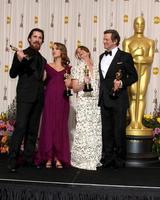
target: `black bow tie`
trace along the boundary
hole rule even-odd
[[[106,56],[109,55],[111,56],[112,55],[112,51],[105,51],[105,54]]]

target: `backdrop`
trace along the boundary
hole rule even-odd
[[[94,60],[98,65],[98,56],[104,51],[103,46],[103,31],[109,28],[117,29],[121,36],[121,41],[120,48],[124,38],[133,35],[133,22],[136,17],[142,15],[144,16],[146,24],[145,31],[145,36],[155,40],[156,45],[155,52],[154,61],[151,67],[151,76],[147,94],[146,114],[152,113],[155,107],[160,108],[159,104],[160,94],[160,74],[159,70],[160,60],[159,50],[160,20],[160,0],[0,0],[0,23],[1,27],[0,34],[0,85],[1,96],[0,94],[0,112],[6,111],[15,97],[15,94],[17,79],[9,79],[9,69],[10,69],[14,52],[13,53],[9,46],[11,44],[19,48],[24,48],[28,47],[27,38],[29,31],[33,28],[38,27],[44,30],[45,34],[45,41],[40,52],[47,58],[48,62],[52,62],[51,51],[51,46],[54,41],[62,42],[66,44],[71,62],[72,66],[76,64],[74,54],[76,47],[80,44],[87,46],[91,51]]]

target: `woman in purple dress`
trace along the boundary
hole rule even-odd
[[[67,50],[64,44],[58,43],[57,42],[53,44],[52,50],[52,54],[54,59],[53,63],[47,64],[45,68],[46,73],[46,77],[45,84],[46,82],[45,95],[44,109],[43,111],[42,120],[38,145],[38,151],[36,157],[36,163],[37,165],[45,163],[46,168],[51,168],[54,164],[56,168],[62,168],[70,165],[70,156],[69,137],[68,128],[69,106],[69,97],[65,96],[66,87],[69,87],[70,82],[69,79],[64,80],[65,73],[70,71],[70,67],[69,65],[70,61],[67,55]]]

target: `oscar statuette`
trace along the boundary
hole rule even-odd
[[[67,87],[66,88],[64,92],[64,95],[67,97],[72,96],[71,90]],[[71,76],[70,71],[69,69],[66,69],[64,76],[64,80],[69,78]]]
[[[84,74],[85,78],[86,76],[89,81],[86,82],[85,80],[84,86],[84,90],[83,88],[84,94],[84,96],[90,97],[89,96],[91,97],[92,96],[91,91],[92,93],[93,89],[91,85],[89,74],[89,70],[87,66],[88,65],[85,65]]]
[[[10,48],[13,49],[11,50],[17,52],[19,49],[18,48],[11,45],[10,44]],[[25,58],[26,60],[30,60],[32,58],[30,56],[25,54],[26,55]]]
[[[110,94],[111,98],[115,99],[118,98],[120,90],[121,89],[116,89],[115,90],[114,85]],[[122,72],[120,68],[115,74],[115,78],[117,81],[121,80],[122,76]],[[114,84],[114,83],[113,82],[113,84]]]

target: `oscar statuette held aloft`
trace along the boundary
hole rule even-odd
[[[10,48],[13,49],[11,50],[16,52],[20,50],[18,48],[11,45],[10,44]],[[30,60],[31,58],[32,57],[26,54],[24,55],[26,55],[25,58],[26,60]]]

